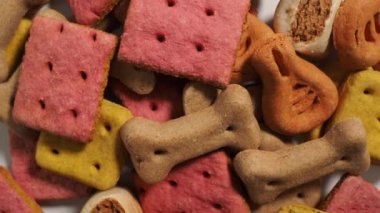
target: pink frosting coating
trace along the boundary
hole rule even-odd
[[[35,154],[37,142],[37,138],[27,138],[18,135],[12,131],[9,132],[10,140],[10,146],[12,158],[12,163],[11,167],[12,173],[15,179],[26,192],[32,197],[37,200],[56,200],[80,198],[89,196],[92,189],[84,185],[69,179],[41,169],[37,164],[35,160]]]
[[[176,118],[183,115],[182,97],[183,83],[176,79],[166,78],[162,77],[158,79],[158,80],[154,89],[150,94],[146,95],[141,95],[137,94],[130,90],[125,86],[117,80],[113,81],[112,89],[115,94],[121,101],[123,106],[129,109],[135,117],[140,116],[154,121],[163,122],[172,119]]]
[[[103,95],[103,88],[106,83],[108,74],[108,64],[114,52],[117,40],[115,36],[97,30],[63,21],[41,17],[37,17],[33,21],[20,75],[18,90],[16,94],[13,116],[16,121],[34,129],[47,131],[53,134],[84,142],[90,141],[95,123],[97,114]]]
[[[197,79],[205,82],[223,86],[227,85],[229,82],[236,55],[236,51],[240,40],[243,25],[250,7],[250,1],[248,0],[171,0],[132,0],[130,4],[122,38],[119,54],[119,58],[130,63],[148,67],[169,75],[187,77],[193,79]]]
[[[333,197],[330,201],[328,207],[326,211],[330,213],[371,213],[380,212],[380,191],[375,187],[361,178],[362,177],[350,176],[344,180],[344,181],[336,191]]]
[[[68,2],[74,13],[76,19],[78,23],[86,25],[92,25],[99,21],[101,18],[105,16],[118,1],[119,0],[68,0]]]
[[[154,185],[147,185],[137,178],[137,185],[139,186],[141,207],[145,213],[159,212],[201,212],[218,213],[222,212],[235,213],[248,213],[250,211],[242,196],[235,190],[231,172],[229,167],[228,158],[223,151],[218,151],[186,163],[170,172],[166,179],[162,182]]]

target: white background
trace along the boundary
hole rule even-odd
[[[83,199],[78,201],[63,201],[57,202],[43,203],[44,212],[51,213],[65,212],[69,213],[73,212],[79,212],[80,208],[85,201]],[[260,19],[270,23],[276,6],[279,0],[261,0],[256,3],[259,14]],[[0,124],[0,165],[9,166],[10,162],[9,150],[8,143],[8,136],[6,128],[3,124]],[[373,183],[380,189],[380,168],[378,167],[372,166],[370,170],[365,174],[364,173],[364,178]],[[326,180],[325,187],[324,186],[325,193],[328,192],[338,179],[340,174],[336,174]],[[67,13],[67,8],[66,1],[52,1],[53,8],[59,8]]]

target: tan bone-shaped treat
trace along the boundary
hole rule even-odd
[[[336,109],[338,102],[338,94],[337,89],[331,79],[315,66],[296,55],[295,51],[291,43],[285,35],[277,34],[269,38],[266,38],[256,42],[253,54],[251,58],[252,65],[260,76],[263,83],[262,104],[262,108],[265,124],[270,128],[282,134],[293,135],[307,132],[318,126],[328,119]]]
[[[359,119],[353,118],[338,123],[329,130],[324,137],[298,145],[271,152],[256,150],[247,150],[240,153],[236,156],[233,163],[236,171],[245,185],[252,201],[257,204],[264,204],[275,200],[282,192],[295,187],[320,178],[337,171],[342,171],[356,175],[360,174],[368,169],[370,164],[370,158],[366,146],[366,133],[362,123]]]
[[[10,70],[9,66],[6,59],[6,49],[13,36],[16,31],[19,24],[26,13],[32,8],[49,2],[49,0],[2,0],[0,8],[0,83],[7,81],[14,70]]]
[[[185,114],[188,114],[199,111],[212,105],[215,100],[220,92],[220,90],[214,87],[198,82],[188,82],[190,83],[186,84],[183,90],[183,105]]]
[[[210,152],[227,146],[237,151],[248,149],[256,149],[259,145],[261,136],[258,124],[253,115],[253,105],[248,92],[242,87],[238,85],[229,85],[226,89],[219,94],[213,105],[196,112],[187,115],[164,123],[160,123],[141,118],[134,118],[127,122],[121,129],[121,137],[125,145],[131,156],[132,161],[137,173],[143,181],[150,184],[159,182],[163,180],[175,165]]]
[[[156,77],[154,72],[146,70],[143,70],[139,68],[121,61],[114,61],[111,67],[110,75],[115,78],[116,78],[122,82],[123,84],[136,93],[142,95],[148,94],[152,92],[155,86],[156,82]]]
[[[334,46],[338,51],[340,62],[347,68],[351,70],[363,70],[380,62],[380,28],[379,24],[380,20],[380,0],[345,0],[342,4],[335,18],[333,30]]]

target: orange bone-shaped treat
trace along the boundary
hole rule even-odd
[[[351,70],[363,70],[380,62],[380,0],[345,0],[338,11],[337,15],[334,22],[333,35],[335,48],[338,50],[340,63]]]
[[[257,149],[261,138],[259,126],[253,114],[253,108],[251,99],[248,92],[242,87],[237,85],[229,85],[226,90],[222,91],[217,98],[213,105],[180,118],[163,123],[154,122],[143,118],[134,118],[127,122],[121,129],[121,137],[125,145],[131,156],[134,167],[137,173],[143,181],[150,184],[159,182],[163,180],[175,165],[218,149],[228,146],[235,150],[239,151],[247,149]]]
[[[284,35],[276,34],[275,36],[263,39],[257,42],[251,60],[252,65],[260,76],[263,83],[263,90],[262,103],[264,120],[268,127],[282,134],[290,135],[308,132],[328,119],[336,109],[338,101],[338,94],[336,86],[325,74],[312,64],[297,56],[291,43]]]

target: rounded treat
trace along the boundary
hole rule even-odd
[[[142,209],[141,209],[140,205],[133,195],[127,190],[120,187],[116,187],[109,190],[100,192],[91,197],[86,203],[82,209],[80,213],[103,213],[108,212],[129,213],[142,213]]]

